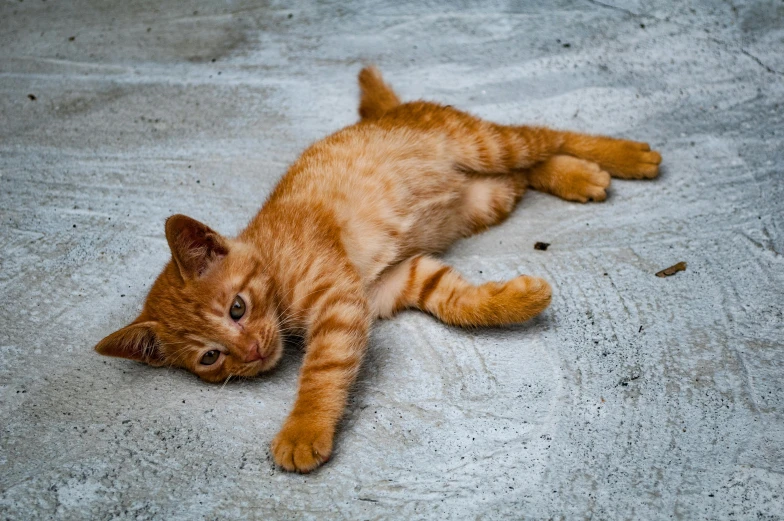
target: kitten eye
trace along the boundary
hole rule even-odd
[[[236,321],[240,319],[244,314],[246,309],[246,305],[243,299],[239,295],[235,297],[235,298],[231,306],[230,311],[230,315],[232,319]]]
[[[219,359],[220,355],[220,351],[216,350],[210,350],[203,355],[200,362],[203,365],[212,365]]]

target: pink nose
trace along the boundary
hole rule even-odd
[[[248,363],[262,359],[262,357],[259,351],[259,346],[258,342],[254,342],[249,348],[245,357],[244,362]]]

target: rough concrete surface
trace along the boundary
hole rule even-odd
[[[784,1],[682,1],[361,2],[307,3],[236,1],[5,0],[0,7],[0,299],[0,517],[14,519],[784,519],[784,171]],[[91,348],[100,338],[133,320],[150,285],[168,257],[162,223],[169,214],[187,213],[228,234],[237,232],[259,207],[290,161],[309,143],[356,120],[356,72],[368,62],[377,63],[403,97],[436,99],[497,121],[541,124],[648,140],[664,155],[663,175],[651,182],[615,181],[607,203],[580,205],[532,192],[504,225],[457,244],[445,257],[474,281],[509,278],[521,272],[544,276],[555,286],[553,304],[541,317],[518,327],[466,331],[448,327],[412,311],[376,326],[361,377],[341,429],[332,461],[308,477],[276,470],[267,448],[293,401],[300,354],[292,348],[280,369],[267,377],[220,386],[207,385],[188,373],[98,357]],[[688,270],[663,279],[653,274],[682,260]],[[536,240],[552,243],[547,252],[533,249]]]

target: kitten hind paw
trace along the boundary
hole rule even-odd
[[[569,169],[564,177],[564,181],[563,185],[559,187],[562,191],[559,195],[564,199],[583,203],[591,201],[601,202],[607,199],[607,195],[606,191],[609,187],[611,182],[611,175],[607,172],[603,170],[595,163],[574,158],[569,158],[572,159]]]
[[[557,155],[532,169],[528,176],[533,188],[547,192],[566,200],[584,203],[590,201],[604,201],[607,196],[606,191],[611,182],[611,176],[597,164],[593,162],[566,155]]]
[[[659,173],[659,166],[662,160],[661,153],[651,149],[648,143],[623,140],[611,140],[613,144],[607,148],[611,156],[605,161],[600,161],[603,167],[616,177],[626,179],[649,179],[657,177]]]

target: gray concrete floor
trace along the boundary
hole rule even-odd
[[[784,301],[784,2],[631,1],[623,5],[595,0],[545,2],[338,2],[328,5],[196,0],[182,2],[9,0],[0,5],[0,299],[0,513],[4,519],[117,519],[501,519],[781,519],[784,514],[784,363],[782,305]],[[244,226],[297,153],[311,142],[355,120],[358,69],[374,61],[407,100],[426,96],[501,122],[529,122],[648,140],[665,156],[663,174],[653,182],[615,181],[606,204],[577,205],[532,192],[506,224],[455,246],[446,257],[476,281],[527,273],[548,277],[556,290],[551,308],[529,324],[505,329],[462,331],[412,312],[378,325],[330,464],[310,476],[290,475],[274,468],[267,447],[292,403],[300,357],[294,348],[272,376],[221,386],[205,385],[191,375],[97,356],[91,349],[100,338],[131,321],[168,254],[162,224],[169,214],[185,212],[230,235]],[[663,280],[653,273],[681,260],[688,270]],[[536,240],[553,243],[547,252],[533,250]]]

